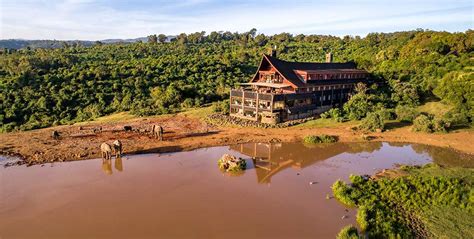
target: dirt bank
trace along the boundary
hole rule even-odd
[[[99,145],[103,142],[111,142],[117,138],[123,142],[125,154],[172,152],[212,146],[228,145],[247,142],[272,142],[277,141],[288,142],[301,140],[305,135],[314,134],[324,134],[337,135],[340,142],[351,142],[362,141],[362,132],[350,130],[350,124],[343,124],[327,127],[294,127],[279,129],[266,129],[223,127],[212,127],[197,118],[180,115],[173,115],[152,118],[136,119],[110,123],[88,123],[79,125],[62,126],[23,132],[0,134],[0,153],[4,154],[21,156],[28,164],[33,164],[49,162],[78,160],[96,158],[100,157]],[[474,130],[461,130],[447,134],[428,134],[411,132],[409,127],[405,126],[380,133],[371,133],[370,136],[375,136],[375,141],[411,142],[451,148],[467,153],[474,154],[474,148],[472,144],[474,140]],[[150,128],[154,123],[163,126],[165,130],[163,142],[151,137],[145,133],[136,132]],[[53,129],[60,132],[60,138],[55,140],[51,137]],[[125,125],[132,126],[133,131],[123,131]],[[96,132],[100,126],[103,132]]]

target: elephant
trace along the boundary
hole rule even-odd
[[[163,140],[163,127],[162,127],[158,125],[153,125],[152,128],[152,136],[156,138],[159,138],[159,140]]]
[[[113,143],[113,150],[116,158],[120,158],[122,153],[122,144],[120,140],[115,140]]]
[[[104,142],[105,143],[102,143],[100,147],[102,155],[102,158],[108,160],[112,159],[111,158],[112,153],[112,149],[110,145],[109,144]]]

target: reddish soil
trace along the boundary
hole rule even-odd
[[[137,119],[114,123],[90,123],[82,125],[82,130],[78,125],[62,126],[29,131],[0,134],[0,154],[14,155],[21,156],[28,164],[35,164],[48,162],[80,160],[100,157],[100,144],[118,139],[122,141],[125,154],[172,152],[212,146],[227,145],[248,142],[270,142],[274,141],[289,142],[301,140],[305,135],[316,134],[327,134],[339,136],[339,141],[346,142],[363,141],[362,132],[350,130],[347,125],[321,128],[293,127],[278,129],[268,129],[225,127],[211,127],[197,118],[177,115],[153,118]],[[417,133],[410,131],[410,127],[406,126],[381,133],[369,133],[375,141],[411,142],[452,148],[466,153],[473,154],[474,130],[460,130],[446,134],[433,134]],[[154,123],[164,127],[164,141],[153,138],[147,134],[134,131],[124,131],[122,126],[129,125],[134,129],[149,129]],[[60,132],[60,138],[55,140],[51,137],[53,129]],[[102,132],[94,133],[93,129],[102,126]]]

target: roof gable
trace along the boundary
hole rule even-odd
[[[258,69],[260,69],[267,64],[269,64],[275,68],[284,78],[296,87],[301,87],[305,86],[305,82],[299,78],[295,71],[310,71],[333,70],[340,70],[344,69],[351,70],[357,70],[356,64],[352,62],[342,63],[321,63],[299,62],[290,62],[286,61],[264,54],[261,62]],[[258,70],[256,74],[251,81],[257,80]]]

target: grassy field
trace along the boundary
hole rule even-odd
[[[351,127],[356,125],[359,124],[359,121],[354,121],[342,122],[338,122],[332,119],[325,119],[320,118],[312,120],[311,120],[301,124],[295,126],[293,127],[308,128],[320,128],[338,126],[344,126]]]
[[[436,116],[442,116],[450,110],[452,109],[452,106],[445,104],[439,101],[430,101],[418,106],[417,110],[422,113],[426,113],[435,115]]]

